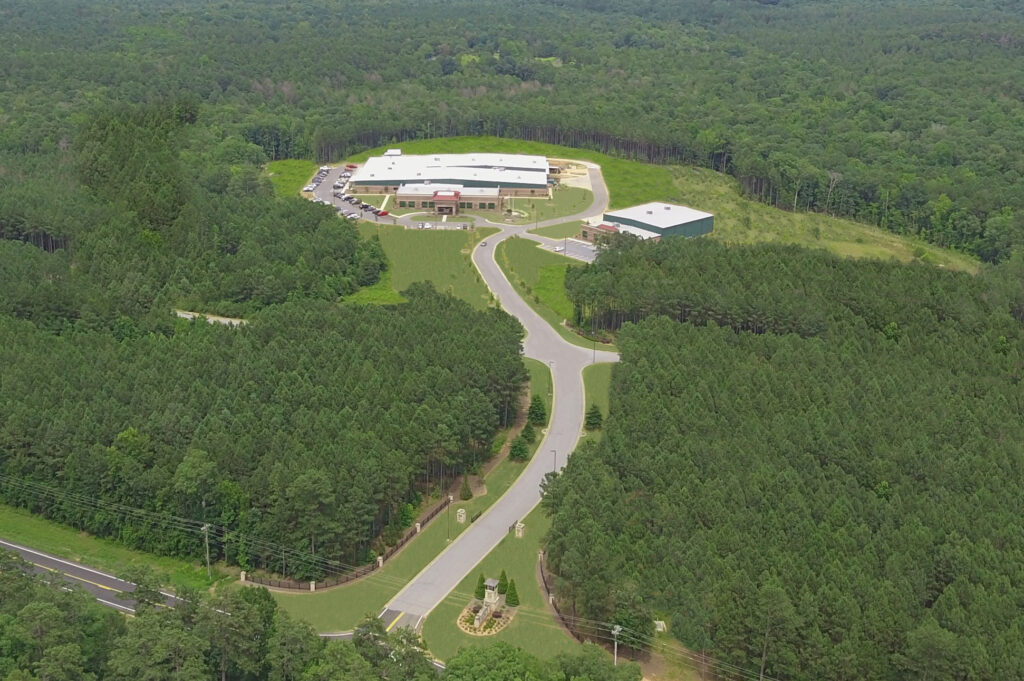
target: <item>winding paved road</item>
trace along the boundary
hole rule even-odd
[[[547,363],[552,370],[554,394],[550,425],[533,458],[512,486],[485,514],[469,527],[393,598],[381,616],[390,627],[397,625],[418,628],[422,621],[501,540],[516,522],[524,518],[540,502],[540,484],[547,473],[563,467],[582,434],[585,404],[582,370],[588,364],[618,361],[618,354],[580,347],[566,341],[522,299],[500,269],[494,257],[494,250],[497,244],[513,236],[522,236],[539,242],[552,241],[526,232],[532,225],[514,226],[487,223],[502,230],[479,244],[473,254],[473,261],[488,286],[506,311],[520,320],[527,332],[524,347],[525,356]],[[609,196],[598,166],[588,166],[595,197],[590,209],[576,215],[547,221],[539,226],[583,219],[602,214]]]
[[[496,227],[501,231],[479,244],[473,254],[473,262],[504,309],[522,322],[527,334],[524,344],[525,356],[545,362],[552,371],[554,394],[550,424],[532,460],[505,494],[397,594],[380,615],[389,629],[400,626],[418,629],[423,620],[502,539],[516,522],[526,517],[540,501],[540,485],[547,472],[563,468],[582,433],[585,401],[582,371],[588,364],[619,361],[616,353],[596,351],[568,343],[522,299],[500,269],[494,257],[496,244],[517,235],[552,247],[562,241],[531,234],[526,230],[602,215],[608,203],[608,193],[599,166],[587,163],[595,199],[587,210],[571,216],[552,219],[532,225],[505,225],[478,218],[478,223]],[[39,572],[57,573],[70,583],[80,585],[94,594],[99,602],[129,614],[135,613],[135,604],[130,595],[136,586],[109,574],[20,545],[0,540],[0,549],[15,551]],[[330,185],[341,169],[335,169],[314,195],[330,200]],[[418,221],[413,216],[396,219],[397,223],[408,226]],[[351,638],[351,632],[321,635],[327,638]],[[172,594],[162,592],[170,608],[178,601]]]

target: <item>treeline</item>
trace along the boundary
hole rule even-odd
[[[982,277],[942,272],[923,264],[901,266],[874,260],[859,262],[795,246],[772,244],[753,249],[730,247],[714,241],[698,239],[667,239],[659,244],[626,237],[615,240],[592,264],[567,268],[565,289],[573,307],[577,327],[615,331],[625,324],[660,315],[701,326],[710,323],[752,333],[794,333],[808,338],[836,330],[835,323],[856,317],[876,331],[891,325],[916,325],[939,321],[986,324],[992,309],[1002,309],[1024,322],[1024,293],[1006,272],[1016,271],[1011,265]]]
[[[372,558],[378,535],[393,542],[408,521],[398,511],[486,459],[498,427],[512,421],[527,375],[520,357],[521,326],[500,310],[474,311],[466,304],[419,284],[404,292],[410,303],[392,308],[333,305],[308,301],[271,307],[240,328],[177,320],[170,333],[135,333],[131,326],[108,333],[77,329],[57,336],[24,321],[0,314],[0,365],[5,366],[0,419],[0,499],[97,535],[113,537],[142,550],[195,557],[202,556],[203,534],[171,517],[213,524],[213,557],[250,569],[259,567],[308,580]]]
[[[357,627],[350,642],[321,639],[309,625],[292,619],[264,589],[246,588],[206,595],[186,591],[175,610],[155,606],[160,594],[148,579],[135,594],[141,600],[136,616],[128,620],[114,610],[100,606],[92,595],[79,589],[67,590],[65,582],[54,576],[30,576],[29,566],[10,553],[0,553],[0,675],[7,681],[216,681],[361,681],[376,678],[394,681],[470,681],[531,678],[540,681],[640,681],[639,667],[628,663],[614,668],[604,652],[592,645],[546,663],[506,644],[462,649],[441,673],[434,667],[417,635],[402,627],[388,634],[381,620],[369,617]]]
[[[603,621],[648,621],[656,612],[683,643],[716,659],[783,679],[1024,679],[1020,566],[1024,557],[1022,516],[1024,332],[1020,307],[1024,262],[1019,259],[977,278],[919,266],[840,260],[826,254],[775,246],[725,247],[705,243],[668,241],[639,246],[604,261],[614,290],[629,290],[639,272],[632,258],[643,252],[668,306],[637,324],[625,323],[616,335],[623,362],[614,370],[610,411],[599,446],[577,450],[561,476],[550,484],[543,502],[554,521],[545,545],[549,566],[557,572],[558,599],[576,616]],[[673,321],[678,291],[718,302],[720,316],[746,308],[800,316],[807,298],[824,311],[824,328],[815,335],[734,330],[726,319]],[[778,279],[779,287],[762,288],[757,279]]]
[[[148,101],[156,93],[190,92],[198,99],[198,120],[211,131],[214,146],[227,139],[254,144],[269,158],[304,157],[332,160],[357,150],[405,139],[463,134],[494,134],[585,147],[661,163],[695,163],[731,173],[749,194],[779,207],[848,216],[998,261],[1024,242],[1024,200],[1016,188],[1024,171],[1024,96],[1021,5],[995,0],[971,3],[789,1],[780,3],[651,0],[627,5],[599,2],[402,2],[356,3],[341,13],[324,1],[277,8],[255,0],[234,0],[214,6],[189,0],[84,4],[60,0],[44,14],[29,0],[12,0],[0,13],[5,39],[0,49],[0,74],[7,85],[0,99],[6,121],[0,130],[0,148],[17,168],[24,153],[57,159],[82,143],[72,121],[99,100]],[[160,201],[139,208],[160,212],[176,191],[170,184]],[[335,36],[346,34],[345,48],[339,50]]]

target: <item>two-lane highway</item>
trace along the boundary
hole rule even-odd
[[[17,544],[0,539],[0,549],[15,552],[24,560],[32,565],[35,572],[57,574],[69,583],[77,585],[92,593],[100,603],[129,614],[134,614],[137,604],[130,594],[135,591],[136,585],[104,572],[87,567],[75,562],[66,560]],[[160,592],[165,598],[164,606],[173,607],[179,600],[172,593]]]

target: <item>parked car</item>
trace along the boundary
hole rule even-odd
[[[482,241],[480,244],[481,247],[485,247],[487,244],[487,242],[486,241]]]
[[[389,215],[389,212],[386,210],[380,210],[378,214],[380,216],[385,216]]]

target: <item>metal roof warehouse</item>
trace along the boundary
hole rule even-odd
[[[546,190],[548,186],[547,180],[548,162],[545,156],[482,153],[478,154],[393,155],[369,158],[353,175],[350,183],[357,187],[396,187],[403,184],[418,184],[427,182],[439,184],[455,184],[467,187],[492,187]]]

